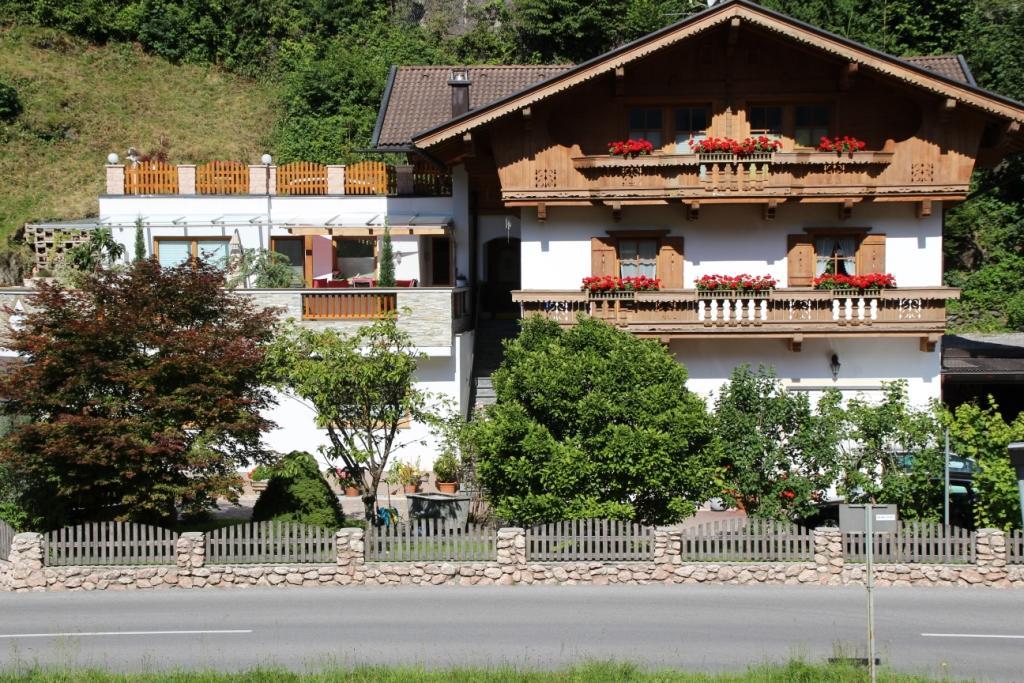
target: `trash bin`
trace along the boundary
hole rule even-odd
[[[405,494],[409,504],[409,518],[414,519],[436,519],[443,520],[446,524],[461,527],[465,527],[467,523],[471,499],[469,495],[433,493],[424,493],[420,494]]]

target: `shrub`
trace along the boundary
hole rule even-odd
[[[0,81],[0,121],[12,121],[22,112],[22,107],[17,90],[12,86]]]
[[[284,457],[274,469],[266,490],[261,495],[254,508],[252,521],[265,521],[269,520],[288,521],[337,528],[344,524],[344,516],[335,495],[321,474],[315,458],[307,452],[293,451]]]

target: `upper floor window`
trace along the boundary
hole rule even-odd
[[[663,113],[661,107],[643,107],[629,109],[629,139],[643,138],[651,142],[656,149],[662,145]]]
[[[757,105],[749,108],[751,133],[754,135],[765,135],[776,138],[783,134],[783,107],[776,105]]]
[[[822,105],[797,105],[794,111],[794,138],[797,146],[810,147],[815,147],[819,144],[820,138],[829,135],[829,107]]]
[[[630,277],[645,276],[651,278],[657,277],[657,270],[658,240],[654,239],[619,239],[618,243],[620,270],[620,277]]]
[[[816,277],[823,275],[857,275],[857,250],[859,246],[860,236],[848,234],[844,235],[821,235],[814,238],[814,245],[816,264],[815,273]]]
[[[710,120],[710,109],[704,106],[675,107],[674,114],[674,140],[681,151],[690,151],[686,144],[690,140],[701,140],[706,138]]]

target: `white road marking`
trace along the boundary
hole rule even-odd
[[[90,632],[41,633],[15,634],[0,634],[0,639],[35,638],[74,637],[93,636],[140,636],[163,635],[187,635],[210,634],[249,634],[254,632],[250,629],[242,630],[224,630],[181,630],[159,631],[124,631]]]
[[[989,634],[967,634],[945,633],[922,633],[921,637],[935,637],[958,638],[980,638],[1003,639],[1024,639],[1024,635],[1011,635]]]

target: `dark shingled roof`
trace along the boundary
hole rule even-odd
[[[571,65],[503,65],[462,67],[444,66],[404,66],[392,68],[374,133],[373,145],[380,147],[403,147],[409,144],[414,134],[430,129],[451,119],[451,93],[448,81],[453,68],[467,68],[469,78],[470,108],[475,109],[518,92],[529,86],[566,71]]]
[[[948,376],[987,374],[991,375],[1024,374],[1024,333],[1007,333],[1005,334],[992,334],[947,335],[943,338],[942,349],[942,374]]]
[[[918,56],[902,57],[904,61],[950,79],[974,86],[976,83],[963,57],[958,55],[939,55],[937,56]]]

